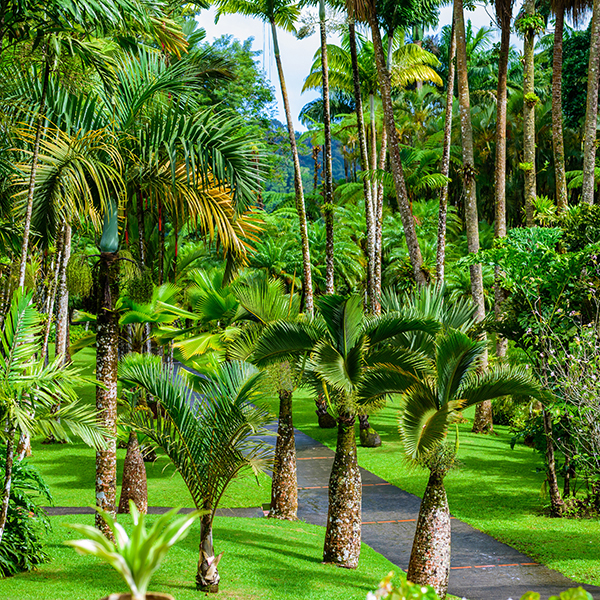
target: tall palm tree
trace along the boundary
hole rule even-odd
[[[451,446],[447,441],[449,427],[458,421],[461,411],[471,406],[503,396],[513,394],[543,397],[540,387],[525,369],[499,366],[483,372],[479,370],[486,357],[485,341],[474,341],[458,330],[450,330],[439,335],[435,344],[435,358],[428,358],[424,373],[408,375],[409,383],[403,396],[400,417],[400,431],[407,459],[414,464],[429,469],[430,475],[421,505],[406,579],[420,585],[432,585],[441,599],[446,597],[450,564],[450,516],[444,482],[444,478],[455,462],[458,445]]]
[[[600,71],[600,0],[594,0],[592,20],[587,89],[586,113],[584,129],[583,176],[582,201],[593,205],[595,184],[596,148],[597,120],[598,110],[598,94]]]
[[[258,474],[268,468],[271,453],[269,445],[251,438],[266,433],[265,427],[270,417],[266,408],[256,405],[266,398],[267,389],[262,382],[263,376],[248,364],[236,362],[224,363],[206,378],[180,372],[174,373],[158,357],[130,354],[120,364],[120,377],[124,384],[138,386],[153,396],[159,402],[156,417],[150,411],[132,411],[128,422],[164,451],[182,476],[196,507],[206,512],[201,519],[200,548],[196,579],[198,591],[217,592],[220,579],[217,567],[224,553],[215,556],[212,532],[212,524],[218,504],[232,481],[250,471]]]
[[[365,317],[360,296],[343,297],[332,295],[321,297],[317,302],[320,318],[312,321],[293,323],[281,321],[269,326],[257,342],[253,358],[258,365],[265,365],[287,358],[291,360],[303,353],[310,353],[310,358],[303,363],[305,373],[317,392],[324,393],[333,412],[336,416],[338,430],[336,451],[329,482],[329,506],[323,558],[325,562],[348,568],[356,568],[359,558],[361,534],[361,478],[357,462],[355,424],[358,412],[370,412],[379,407],[387,395],[404,389],[406,381],[405,372],[416,372],[421,360],[406,349],[388,348],[385,343],[404,332],[422,330],[434,333],[438,327],[436,323],[395,313],[369,318]]]
[[[303,259],[303,285],[305,309],[308,313],[312,313],[314,309],[312,274],[306,212],[301,172],[294,127],[278,41],[277,27],[281,27],[285,31],[294,31],[294,24],[299,14],[299,7],[288,0],[217,0],[217,19],[220,14],[237,13],[259,19],[269,24],[271,29],[274,52],[287,122],[288,132],[294,167],[294,174],[296,205],[299,220]]]

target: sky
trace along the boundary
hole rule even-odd
[[[207,32],[207,42],[226,34],[243,41],[250,37],[254,38],[253,49],[263,51],[260,63],[275,89],[277,101],[276,118],[283,122],[285,120],[277,71],[273,55],[270,29],[258,19],[253,19],[238,15],[223,15],[216,25],[214,21],[214,8],[201,13],[197,19],[199,23]],[[291,34],[278,30],[279,43],[284,71],[290,99],[290,103],[296,131],[302,131],[306,129],[298,122],[298,114],[306,103],[319,96],[318,92],[301,93],[304,81],[309,72],[315,52],[319,50],[319,41],[318,32],[300,41]],[[478,4],[474,11],[465,13],[465,19],[470,19],[476,29],[491,25],[491,8]],[[440,27],[451,22],[452,5],[440,8]],[[336,42],[333,36],[329,41]],[[436,33],[428,30],[427,34]],[[519,11],[516,7],[514,15]]]

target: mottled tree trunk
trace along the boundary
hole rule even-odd
[[[524,96],[523,109],[523,156],[525,165],[524,174],[526,224],[529,228],[534,225],[533,212],[533,201],[537,195],[536,188],[535,113],[536,100],[532,97],[535,93],[534,88],[534,57],[535,31],[530,28],[525,33],[523,50],[524,64],[523,92]],[[525,0],[523,4],[524,11],[526,16],[533,16],[535,12],[535,0]],[[532,95],[530,100],[527,99],[528,93]]]
[[[386,67],[385,54],[381,38],[377,17],[375,11],[369,11],[369,23],[372,33],[376,63],[381,92],[385,126],[387,134],[397,201],[402,222],[414,276],[416,283],[420,285],[427,285],[427,277],[422,268],[423,261],[417,237],[414,219],[408,197],[400,154],[398,135],[395,124],[391,93],[391,84],[389,74]]]
[[[584,129],[583,176],[582,201],[590,204],[594,203],[596,153],[596,141],[598,106],[598,95],[600,64],[600,0],[594,0],[591,33],[587,87],[586,115]]]
[[[28,252],[34,194],[36,185],[36,178],[38,163],[39,149],[44,126],[46,99],[50,70],[50,65],[49,58],[45,56],[45,61],[41,96],[36,128],[36,133],[32,157],[32,164],[29,182],[25,216],[23,224],[23,237],[21,249],[21,256],[19,270],[19,279],[18,287],[24,287]],[[44,50],[44,56],[48,51]]]
[[[442,600],[446,597],[450,569],[451,533],[451,525],[449,509],[443,475],[431,472],[421,505],[407,574],[407,580],[419,585],[429,585],[433,587],[438,595]]]
[[[298,504],[295,442],[292,411],[292,392],[280,388],[279,393],[280,404],[277,437],[274,459],[270,513],[269,517],[287,520],[296,520]]]
[[[145,465],[136,432],[131,431],[129,436],[123,470],[121,493],[117,512],[121,514],[130,512],[129,507],[129,500],[132,500],[140,513],[147,514],[148,505],[147,480]]]
[[[55,356],[63,356],[63,364],[66,364],[70,359],[67,354],[68,344],[67,344],[69,312],[68,308],[69,300],[69,294],[67,286],[67,268],[71,255],[71,245],[72,231],[70,223],[65,222],[63,234],[62,253],[61,257],[59,278],[57,294],[58,300],[56,328],[56,339]]]
[[[441,166],[441,174],[448,178],[449,173],[451,150],[455,70],[456,42],[454,17],[452,23],[451,42],[450,47],[447,92],[445,111],[445,117],[443,151]],[[449,183],[447,180],[441,190],[439,206],[436,260],[436,285],[441,288],[444,284],[445,268],[445,253],[447,218],[447,214]]]
[[[312,273],[306,214],[301,173],[294,128],[279,48],[275,22],[271,21],[271,26],[274,52],[277,66],[285,112],[294,167],[294,175],[296,206],[298,215],[303,257],[303,282],[304,304],[305,311],[311,315],[314,311]]]
[[[45,365],[48,365],[48,356],[49,338],[52,325],[54,308],[58,285],[62,252],[62,241],[63,237],[62,234],[57,236],[56,249],[56,255],[54,263],[54,273],[51,284],[51,288],[49,291],[46,306],[47,320],[44,326],[44,333],[40,357],[43,357]]]
[[[379,299],[374,289],[375,275],[375,222],[373,198],[370,184],[367,178],[363,176],[363,189],[365,204],[366,230],[367,240],[367,294],[369,302],[369,309],[377,315],[380,311]],[[354,96],[356,109],[360,156],[360,164],[363,172],[369,169],[367,144],[366,140],[359,72],[354,19],[349,19],[348,27],[349,33],[349,40],[353,77]]]
[[[338,431],[336,451],[329,482],[329,505],[323,557],[324,562],[347,568],[357,568],[359,559],[361,539],[361,505],[362,493],[360,472],[357,462],[356,443],[354,426],[356,417],[339,417],[338,422]]]
[[[220,580],[218,569],[218,565],[223,553],[215,557],[213,544],[212,527],[213,516],[211,512],[201,517],[201,536],[199,550],[199,558],[196,579],[196,584],[197,590],[210,593],[217,593]]]
[[[551,415],[544,407],[542,411],[544,428],[546,440],[546,458],[547,478],[549,493],[551,504],[551,511],[553,516],[560,516],[564,508],[564,502],[560,494],[556,472],[552,426],[552,420]]]
[[[0,543],[1,543],[7,520],[8,509],[10,497],[12,481],[12,474],[14,459],[14,447],[15,429],[13,425],[7,432],[5,470],[2,496],[0,508]]]
[[[552,72],[552,136],[556,185],[556,199],[559,215],[566,209],[568,202],[565,168],[562,103],[562,75],[563,53],[563,38],[565,7],[563,3],[558,3],[555,21]]]
[[[116,457],[117,392],[118,340],[118,314],[113,310],[119,294],[118,276],[120,271],[116,253],[102,252],[100,257],[99,276],[99,287],[101,295],[97,317],[97,328],[96,377],[101,386],[96,387],[97,422],[113,436],[107,440],[107,447],[96,452],[96,506],[113,515],[116,514],[116,484],[117,478]],[[112,533],[101,516],[96,514],[96,526],[111,540]]]

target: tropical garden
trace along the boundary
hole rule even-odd
[[[192,598],[216,592],[227,598],[445,598],[451,592],[452,518],[457,518],[580,584],[600,585],[600,293],[600,164],[597,159],[600,62],[600,0],[492,0],[486,6],[492,24],[477,28],[469,17],[476,5],[453,0],[450,23],[441,22],[439,0],[290,1],[286,0],[221,0],[184,3],[137,0],[0,0],[0,482],[0,591],[5,598],[91,599],[129,590],[122,598]],[[404,565],[362,540],[364,470],[421,499]],[[304,520],[308,486],[299,484],[300,437],[331,453],[321,526]],[[217,19],[240,14],[267,31],[276,69],[272,84],[251,41],[225,35],[210,42],[202,25],[210,11]],[[319,93],[295,116],[290,101],[282,33],[314,41],[314,58],[304,74],[304,90]],[[561,598],[590,598],[581,588],[562,593]],[[276,119],[274,103],[281,98],[285,123]]]

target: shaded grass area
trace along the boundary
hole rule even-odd
[[[230,600],[324,600],[364,600],[368,591],[376,589],[379,579],[391,570],[400,571],[381,555],[364,545],[361,552],[361,563],[357,570],[349,570],[321,564],[324,528],[298,522],[293,523],[271,520],[216,517],[214,530],[216,551],[225,553],[219,567],[222,580],[218,597]],[[7,600],[65,600],[96,599],[114,592],[126,592],[125,585],[111,568],[94,557],[81,557],[63,544],[63,540],[79,538],[78,534],[63,527],[60,523],[73,522],[93,523],[93,516],[52,517],[53,531],[48,537],[48,550],[53,560],[34,572],[22,574],[0,581],[0,596]],[[163,564],[153,577],[150,590],[171,593],[177,600],[197,600],[201,595],[195,589],[194,577],[198,556],[199,526],[196,522],[188,538],[170,550]],[[127,529],[131,521],[128,516],[120,519]]]
[[[55,506],[95,506],[95,450],[80,442],[75,442],[68,444],[41,444],[41,438],[32,441],[32,457],[28,460],[39,469],[53,495]],[[193,506],[191,497],[181,477],[166,457],[158,452],[159,458],[155,463],[146,463],[148,486],[148,498],[150,506]],[[220,506],[229,508],[246,507],[257,507],[270,500],[271,479],[266,475],[261,475],[257,478],[249,471],[247,476],[231,484],[221,501]],[[95,350],[87,348],[76,354],[73,360],[74,365],[82,370],[82,374],[92,377],[95,365]],[[95,405],[95,386],[87,383],[77,391],[84,402]],[[118,449],[117,454],[118,481],[117,501],[120,493],[125,449]]]
[[[460,519],[527,554],[551,568],[557,570],[580,583],[600,585],[600,559],[597,551],[600,546],[600,519],[553,519],[543,515],[543,509],[548,500],[541,495],[545,474],[542,458],[530,448],[520,445],[510,448],[510,434],[507,427],[495,426],[496,435],[475,435],[470,432],[473,409],[464,413],[470,422],[459,425],[459,458],[461,466],[446,477],[446,485],[451,513]],[[381,448],[358,448],[358,458],[360,465],[402,489],[422,497],[427,481],[427,474],[424,470],[410,468],[402,458],[402,445],[397,431],[398,403],[389,402],[385,409],[370,418],[371,425],[377,430],[383,440]],[[316,418],[314,402],[302,391],[294,395],[294,425],[308,435],[334,449],[337,431],[319,429]],[[454,442],[455,432],[450,431],[449,439]],[[274,400],[271,409],[277,410]]]

